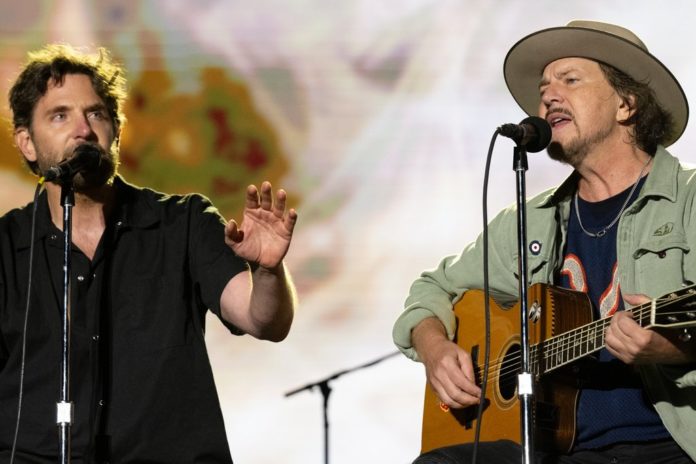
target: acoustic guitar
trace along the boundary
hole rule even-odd
[[[587,294],[544,284],[535,284],[529,288],[528,299],[530,354],[530,368],[534,381],[534,416],[535,444],[538,449],[564,452],[571,449],[575,434],[575,415],[579,388],[578,377],[578,360],[605,347],[604,333],[611,321],[610,317],[594,321],[591,303]],[[520,443],[520,409],[517,394],[517,378],[520,368],[520,304],[505,310],[490,299],[491,325],[489,374],[484,399],[484,410],[481,420],[480,441],[505,439]],[[428,384],[425,392],[422,431],[422,452],[444,446],[474,442],[478,405],[462,409],[451,409],[443,406],[435,393]],[[633,318],[644,328],[666,327],[675,328],[696,326],[696,284],[632,308]],[[471,354],[479,384],[483,374],[485,323],[483,315],[484,291],[469,290],[454,307],[457,322],[456,343]]]

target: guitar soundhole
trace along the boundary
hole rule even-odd
[[[511,344],[508,348],[503,358],[499,372],[498,387],[501,398],[505,401],[513,400],[515,397],[517,386],[517,376],[519,372],[520,362],[520,344]]]

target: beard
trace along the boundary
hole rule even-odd
[[[565,144],[553,140],[546,149],[551,159],[576,167],[585,159],[592,148],[609,137],[613,128],[607,126],[598,130],[594,133],[587,136],[580,135]]]
[[[99,161],[92,166],[78,172],[71,178],[66,179],[58,178],[53,181],[54,183],[62,186],[72,183],[73,189],[77,192],[84,192],[95,189],[111,183],[117,172],[119,162],[118,143],[113,143],[109,151],[104,150],[99,144],[86,142],[86,144],[99,154]],[[40,172],[44,172],[54,165],[45,166],[50,163],[49,159],[68,159],[74,156],[75,150],[66,151],[63,155],[59,157],[43,155],[39,147],[37,146],[39,165]]]

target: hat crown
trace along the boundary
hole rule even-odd
[[[618,37],[628,41],[634,44],[647,52],[648,50],[647,46],[634,33],[627,29],[613,24],[595,21],[583,20],[574,20],[568,23],[566,27],[589,29],[604,32]]]

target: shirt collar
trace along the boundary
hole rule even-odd
[[[160,218],[158,217],[154,203],[156,201],[153,196],[140,194],[147,189],[143,189],[127,182],[118,174],[114,180],[114,184],[116,188],[116,206],[112,214],[112,223],[116,223],[123,227],[145,229],[151,227],[159,222]]]
[[[117,175],[113,181],[116,188],[116,205],[108,224],[116,224],[121,228],[132,228],[145,229],[153,226],[160,221],[153,203],[157,201],[152,196],[139,194],[144,190],[125,181],[121,176]],[[51,234],[63,234],[51,220],[45,189],[39,196],[37,201],[35,241],[38,242]],[[33,202],[19,210],[22,214],[16,216],[13,226],[16,232],[17,242],[17,249],[29,248],[30,244]]]

